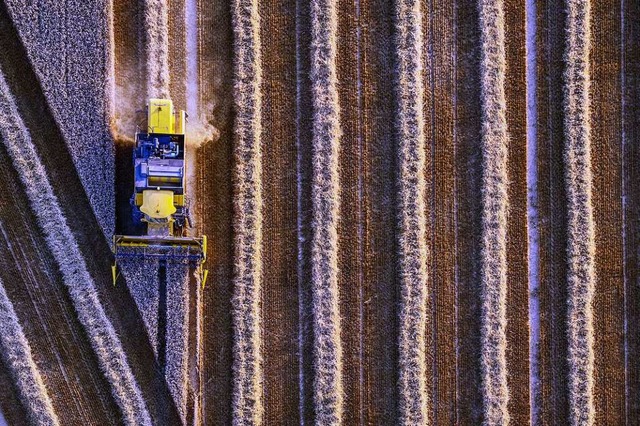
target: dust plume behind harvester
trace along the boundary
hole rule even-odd
[[[147,118],[146,131],[136,131],[133,155],[134,185],[131,201],[133,223],[146,225],[146,235],[114,235],[112,245],[115,261],[112,270],[114,285],[117,278],[117,261],[126,258],[156,258],[166,262],[179,262],[192,264],[202,275],[202,286],[206,282],[207,271],[202,268],[206,258],[207,236],[194,237],[188,235],[188,229],[193,227],[186,190],[185,133],[186,115],[184,110],[175,111],[171,99],[149,99],[147,107]]]

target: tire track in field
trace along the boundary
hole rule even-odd
[[[566,146],[564,152],[568,218],[567,248],[568,268],[568,301],[567,324],[569,377],[569,404],[571,425],[592,425],[595,420],[595,412],[593,391],[594,357],[594,322],[592,306],[595,288],[595,239],[592,196],[591,127],[590,103],[589,99],[590,81],[589,53],[591,48],[590,13],[590,0],[570,0],[567,5],[567,43],[564,55],[565,62],[564,83],[564,125]]]
[[[313,212],[312,191],[313,161],[313,101],[311,71],[312,56],[309,48],[312,39],[311,28],[311,4],[304,0],[296,0],[296,140],[297,156],[296,161],[297,183],[297,206],[298,210],[297,227],[297,263],[298,285],[298,316],[299,376],[299,410],[301,423],[310,424],[315,423],[313,354],[315,338],[314,333],[312,264],[311,260],[312,244],[312,216]]]
[[[399,417],[401,424],[428,424],[428,394],[426,383],[425,339],[427,315],[427,287],[428,279],[427,268],[428,248],[426,242],[426,222],[425,179],[426,161],[424,112],[423,108],[424,90],[422,71],[424,65],[422,53],[424,36],[422,26],[423,14],[419,1],[403,0],[396,5],[397,99],[398,153],[397,200],[398,218],[397,233],[398,255],[398,267],[400,294],[399,315],[400,324],[398,341],[399,347]]]
[[[31,349],[20,324],[13,306],[7,295],[4,284],[0,279],[0,327],[2,331],[0,338],[0,345],[4,362],[9,368],[20,393],[24,405],[28,408],[31,421],[40,425],[60,425],[58,417],[54,411],[51,400],[45,387],[40,373],[33,359]]]
[[[262,135],[261,96],[262,68],[260,52],[260,23],[257,0],[235,0],[233,4],[233,14],[235,61],[235,92],[236,112],[234,157],[236,166],[234,176],[235,191],[234,210],[234,251],[235,255],[233,309],[234,340],[233,361],[233,422],[238,425],[251,424],[261,424],[263,417],[261,300],[262,292],[262,174],[260,139]]]

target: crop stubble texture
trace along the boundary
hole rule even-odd
[[[187,416],[188,368],[189,346],[189,327],[195,325],[189,323],[189,312],[191,305],[189,299],[189,285],[195,285],[190,280],[189,264],[174,264],[168,261],[166,273],[166,286],[167,290],[166,299],[166,359],[164,368],[166,380],[183,423],[186,424]]]
[[[589,55],[591,47],[590,14],[591,5],[589,0],[568,1],[567,16],[567,43],[565,52],[564,91],[564,112],[565,146],[564,157],[566,168],[565,175],[568,206],[567,232],[568,286],[567,336],[568,340],[569,386],[570,415],[572,424],[593,424],[595,419],[593,395],[594,342],[593,331],[594,322],[592,306],[595,288],[595,239],[592,198],[591,134],[589,91],[590,87],[590,74]]]
[[[502,0],[479,1],[481,33],[481,82],[483,127],[482,132],[483,156],[483,192],[482,295],[482,362],[484,397],[485,424],[509,424],[506,353],[507,339],[506,332],[507,262],[507,222],[508,196],[508,174],[507,165],[509,140],[506,117],[505,78],[506,67],[504,39],[504,4]]]
[[[397,93],[398,103],[397,107],[398,145],[397,159],[398,175],[397,181],[398,189],[398,232],[397,236],[400,297],[399,314],[399,416],[402,424],[426,424],[428,416],[427,410],[428,398],[426,382],[425,334],[427,297],[427,264],[428,248],[426,242],[425,161],[425,129],[423,107],[424,87],[422,72],[424,66],[422,53],[423,43],[422,12],[419,1],[403,0],[396,5]]]
[[[234,157],[235,161],[234,183],[235,191],[234,251],[235,255],[234,269],[233,320],[234,331],[233,370],[233,423],[240,425],[261,423],[263,417],[262,382],[262,334],[261,307],[262,285],[262,174],[260,138],[262,133],[261,100],[261,81],[262,67],[260,53],[260,23],[257,0],[236,0],[233,4],[235,63],[235,80],[234,87],[236,112]]]
[[[119,270],[125,277],[130,291],[143,320],[156,358],[158,354],[158,321],[159,287],[158,276],[159,262],[155,259],[150,259],[142,261],[136,259],[134,260],[124,260],[119,262]]]
[[[338,21],[336,0],[316,0],[311,2],[311,89],[313,96],[312,168],[311,187],[312,206],[311,267],[314,347],[313,352],[315,421],[321,424],[340,424],[343,416],[343,397],[341,326],[339,307],[338,280],[338,234],[337,230],[339,214],[339,150],[342,134],[337,83],[337,65]]]
[[[40,425],[58,425],[59,421],[55,412],[39,371],[33,359],[30,345],[27,341],[12,304],[7,295],[4,285],[0,280],[0,326],[2,330],[0,341],[0,345],[4,362],[8,367],[18,388],[23,404],[28,409],[30,421]]]

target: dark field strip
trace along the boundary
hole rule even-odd
[[[337,25],[336,73],[340,127],[342,132],[338,157],[339,193],[339,221],[337,225],[338,301],[341,320],[340,329],[340,342],[342,349],[342,391],[344,395],[342,420],[343,424],[360,424],[364,423],[362,346],[363,332],[363,260],[361,219],[363,199],[361,170],[363,166],[362,152],[363,148],[361,96],[362,73],[360,4],[356,2],[337,2],[336,11],[338,16]]]
[[[593,188],[593,207],[595,227],[595,263],[596,277],[593,304],[594,316],[593,323],[594,331],[593,398],[595,414],[593,420],[595,424],[624,424],[626,397],[625,387],[624,316],[625,308],[623,226],[623,173],[622,104],[621,73],[622,1],[607,2],[592,0],[592,48],[590,57],[591,75],[591,117]]]
[[[456,47],[455,32],[455,3],[447,1],[422,2],[427,17],[423,23],[425,27],[425,42],[427,54],[425,61],[425,78],[427,89],[425,95],[426,146],[427,166],[425,171],[428,184],[427,193],[428,200],[426,213],[428,218],[427,242],[430,246],[428,265],[430,271],[428,283],[432,290],[428,303],[427,339],[429,345],[427,350],[431,357],[428,384],[430,388],[430,423],[435,424],[454,424],[456,420],[456,357],[451,355],[456,354],[456,287],[455,230],[456,212],[455,163],[457,159],[457,148],[453,146],[455,119],[455,59],[454,52]]]
[[[456,422],[463,424],[480,424],[483,418],[480,361],[481,354],[480,349],[480,246],[481,242],[479,230],[482,226],[481,195],[482,157],[480,133],[481,129],[480,89],[479,20],[475,2],[466,0],[458,0],[456,11],[456,21],[454,29],[456,42],[455,97],[455,131],[456,167],[455,175],[456,195],[456,253],[457,275],[456,310],[457,358],[457,405]]]
[[[535,141],[527,142],[526,119],[526,73],[525,64],[527,56],[525,49],[525,0],[509,0],[504,2],[505,24],[505,57],[507,65],[505,78],[506,108],[506,118],[509,135],[507,167],[508,171],[508,184],[509,212],[507,218],[507,301],[506,312],[507,320],[506,333],[508,342],[506,356],[508,372],[507,378],[509,391],[508,410],[512,424],[523,425],[530,422],[530,366],[529,341],[530,337],[529,294],[529,260],[527,220],[527,144]]]
[[[397,387],[388,385],[397,383],[397,372],[398,352],[395,337],[398,326],[395,263],[395,185],[393,173],[395,166],[394,122],[395,100],[392,96],[394,80],[394,46],[393,5],[386,1],[372,0],[360,2],[358,26],[360,30],[359,61],[361,88],[359,114],[353,118],[360,121],[359,140],[360,150],[359,191],[361,211],[358,218],[359,222],[361,261],[361,308],[360,362],[361,392],[361,418],[365,424],[393,424],[397,418]]]
[[[296,39],[294,35],[296,26],[295,1],[279,2],[261,0],[259,9],[262,16],[260,30],[264,36],[262,46],[263,77],[261,90],[263,94],[262,107],[263,132],[261,136],[263,185],[263,259],[265,267],[262,275],[263,285],[262,299],[264,387],[265,424],[276,424],[284,419],[291,424],[300,423],[300,412],[298,303],[297,246],[297,181],[296,114]]]
[[[201,231],[209,237],[208,263],[209,276],[207,285],[203,292],[203,315],[202,319],[203,347],[202,372],[202,407],[204,424],[230,424],[232,417],[231,403],[232,393],[232,333],[231,300],[233,287],[231,279],[234,259],[232,226],[233,208],[232,182],[230,178],[233,174],[233,54],[231,8],[223,2],[206,3],[199,3],[201,36],[199,50],[199,82],[201,102],[206,105],[211,104],[211,113],[206,118],[220,130],[220,139],[203,143],[197,153],[198,175],[197,190],[201,200],[197,217],[201,218]]]
[[[622,131],[622,150],[623,194],[625,202],[623,203],[624,257],[624,284],[625,342],[624,349],[625,415],[624,420],[628,425],[640,417],[640,363],[634,361],[640,358],[640,335],[635,331],[640,323],[640,287],[639,283],[640,261],[640,254],[637,249],[640,244],[640,230],[636,218],[640,217],[640,191],[637,184],[640,179],[640,145],[634,142],[640,138],[640,116],[637,112],[640,107],[640,24],[640,2],[624,2],[621,41],[622,41],[621,64],[622,77],[621,81],[622,103],[621,107]]]
[[[538,116],[537,141],[539,242],[540,240],[539,279],[540,309],[540,341],[536,343],[539,347],[539,364],[540,394],[535,396],[539,399],[540,421],[544,424],[568,423],[567,343],[566,330],[567,269],[566,246],[567,221],[565,208],[567,200],[564,184],[563,143],[564,145],[562,106],[562,55],[565,47],[563,42],[565,13],[555,11],[563,10],[563,3],[555,0],[546,0],[539,3],[537,9],[537,85],[536,104]]]

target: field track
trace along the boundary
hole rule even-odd
[[[640,415],[640,339],[635,331],[640,323],[640,191],[640,153],[635,142],[640,134],[640,7],[631,1],[577,0],[359,0],[235,0],[229,3],[198,0],[1,0],[0,5],[0,50],[13,53],[0,56],[0,255],[0,328],[4,331],[0,364],[0,410],[9,424],[24,424],[34,416],[49,424],[473,424],[633,424]],[[110,234],[136,232],[130,221],[132,137],[147,96],[170,96],[190,117],[189,174],[196,233],[209,236],[207,287],[184,265],[156,262],[123,262],[115,288],[111,282]]]

